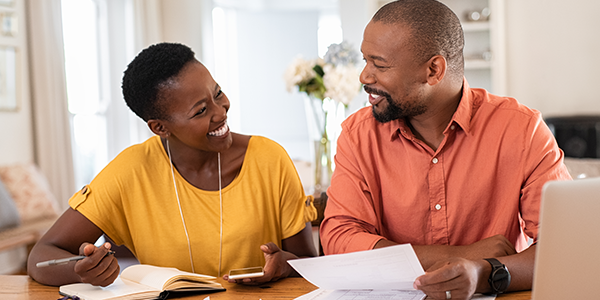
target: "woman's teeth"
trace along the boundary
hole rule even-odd
[[[229,129],[227,124],[224,124],[222,127],[214,131],[208,133],[208,135],[213,136],[221,136],[227,133]]]

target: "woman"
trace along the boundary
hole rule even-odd
[[[317,216],[310,197],[306,197],[292,162],[283,148],[265,137],[242,135],[230,132],[227,123],[228,99],[205,67],[195,59],[192,49],[180,44],[162,43],[144,49],[129,65],[124,74],[122,89],[127,105],[148,124],[155,136],[122,152],[91,182],[69,200],[70,207],[32,249],[28,262],[28,274],[38,282],[51,285],[61,285],[74,282],[87,282],[95,285],[106,286],[115,280],[119,272],[117,260],[109,254],[110,243],[97,248],[92,244],[104,233],[116,243],[126,245],[141,263],[172,267],[187,271],[228,278],[225,274],[231,269],[264,265],[265,276],[237,281],[249,284],[257,284],[292,275],[293,271],[285,261],[299,257],[316,255],[309,222]],[[38,268],[36,262],[72,256],[77,253],[87,258],[66,265]]]

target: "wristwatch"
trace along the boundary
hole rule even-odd
[[[511,280],[511,277],[509,272],[505,265],[501,263],[501,262],[494,258],[486,258],[485,260],[491,264],[492,268],[488,281],[494,294],[500,294],[505,292],[510,284]]]

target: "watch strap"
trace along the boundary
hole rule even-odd
[[[505,265],[501,263],[501,262],[494,258],[486,258],[485,260],[491,264],[492,268],[488,281],[492,290],[494,294],[500,294],[506,291],[510,285],[511,277],[509,272]]]

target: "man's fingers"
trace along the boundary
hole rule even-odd
[[[438,268],[431,271],[425,272],[427,273],[417,278],[417,280],[421,286],[435,285],[444,283],[454,279],[461,275],[460,270],[457,270],[459,266],[446,263]]]
[[[430,267],[426,270],[424,271],[428,272],[431,272],[435,270],[437,270],[449,264],[449,262],[447,261],[439,261],[435,263]]]

